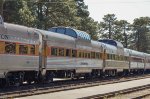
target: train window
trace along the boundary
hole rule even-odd
[[[121,54],[120,56],[120,61],[124,60],[123,59],[123,56]]]
[[[123,60],[122,55],[118,56],[121,58],[118,60],[122,61]]]
[[[85,56],[83,57],[88,58],[88,53],[87,52],[83,54],[85,54]]]
[[[35,53],[35,45],[31,45],[30,50],[30,54],[34,55]]]
[[[113,60],[112,59],[112,54],[109,54],[109,59]]]
[[[133,56],[132,59],[135,63],[136,61],[136,60]]]
[[[82,58],[85,58],[85,54],[86,53],[82,52]]]
[[[60,56],[64,56],[64,48],[59,48],[59,52],[58,55]]]
[[[15,43],[5,42],[5,53],[14,54],[16,53],[16,44]]]
[[[107,54],[107,59],[111,59],[111,54]]]
[[[139,58],[139,62],[143,62],[143,59]]]
[[[123,56],[121,54],[120,58],[121,62],[123,60]]]
[[[51,51],[51,55],[56,56],[57,56],[57,48],[53,48],[52,46]]]
[[[84,52],[82,52],[82,58],[84,58]]]
[[[91,58],[95,58],[95,52],[91,52]]]
[[[115,60],[118,60],[118,55],[115,55]]]
[[[109,59],[109,54],[107,54],[107,59]]]
[[[111,57],[112,60],[114,60],[114,54],[112,54]]]
[[[118,54],[118,60],[120,60],[120,56]]]
[[[57,32],[63,34],[65,33],[65,28],[57,28]]]
[[[125,61],[125,57],[123,55],[122,57],[123,61]]]
[[[77,51],[76,50],[72,50],[72,57],[76,57],[77,55]]]
[[[114,60],[116,60],[117,59],[115,54],[114,56]]]
[[[96,58],[99,59],[100,57],[98,51],[96,54]]]
[[[124,60],[127,61],[128,59],[127,55],[126,57],[125,55]]]
[[[150,59],[148,59],[148,63],[150,63]]]
[[[86,52],[83,51],[82,54],[83,52],[83,58],[86,58]]]
[[[82,50],[81,54],[81,58],[85,58],[85,54]]]
[[[90,53],[88,53],[88,58],[90,58]]]
[[[77,36],[74,30],[67,28],[66,27],[66,31],[65,34],[71,36],[71,37],[75,37],[76,39]]]
[[[115,60],[115,56],[116,55],[112,54],[112,60]]]
[[[123,60],[122,55],[119,56],[119,57],[120,62],[121,61]]]
[[[83,57],[82,56],[82,52],[79,52],[79,58]]]
[[[125,55],[124,57],[124,61],[126,61],[127,60]]]
[[[98,53],[100,54],[100,58],[102,59],[102,53]]]
[[[19,54],[28,54],[28,46],[26,45],[19,45]]]
[[[134,58],[137,63],[139,60],[138,58]]]
[[[113,54],[111,54],[111,60],[113,60]]]
[[[50,28],[49,31],[56,32],[56,28]]]
[[[66,56],[71,56],[71,50],[70,49],[66,49]]]
[[[121,57],[118,55],[118,59],[119,61]]]
[[[112,61],[112,54],[110,54],[109,57]]]

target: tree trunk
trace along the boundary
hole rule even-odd
[[[4,0],[0,0],[0,14],[3,18],[3,8]]]

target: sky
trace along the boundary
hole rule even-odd
[[[88,9],[90,13],[90,18],[91,16],[94,20],[99,22],[103,20],[104,15],[109,14],[107,13],[111,14],[115,14],[118,20],[126,20],[131,23],[132,23],[135,18],[143,17],[148,16],[150,17],[150,0],[84,0],[85,4],[88,5]]]

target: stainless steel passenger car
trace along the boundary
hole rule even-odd
[[[114,76],[121,73],[126,74],[144,73],[146,71],[150,71],[150,54],[148,54],[141,52],[124,48],[122,44],[116,41],[107,39],[96,41],[92,40],[89,34],[72,28],[66,27],[53,27],[48,31],[37,29],[27,27],[19,25],[4,23],[3,24],[3,20],[0,24],[0,85],[9,84],[9,85],[20,84],[24,82],[31,83],[45,81],[52,81],[54,77],[61,77],[78,78],[82,77],[86,78],[93,77],[110,76]]]
[[[2,24],[1,23],[0,40],[0,77],[2,80],[5,79],[9,82],[13,83],[17,82],[26,81],[24,80],[32,81],[35,75],[37,75],[37,74],[39,70],[39,55],[38,51],[39,41],[39,35],[40,34],[36,33],[35,29],[26,27],[24,26],[17,25],[6,23]],[[24,76],[22,80],[21,76]],[[19,80],[15,80],[15,79],[19,79]],[[19,78],[20,76],[20,79]]]

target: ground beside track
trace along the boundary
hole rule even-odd
[[[124,82],[111,84],[103,85],[96,86],[92,87],[84,88],[77,89],[64,91],[57,92],[45,94],[43,94],[31,96],[19,98],[15,98],[18,99],[43,99],[41,98],[48,99],[74,99],[86,97],[100,94],[103,94],[116,91],[127,89],[129,88],[141,86],[150,84],[150,78],[148,78],[144,79],[136,80]]]

